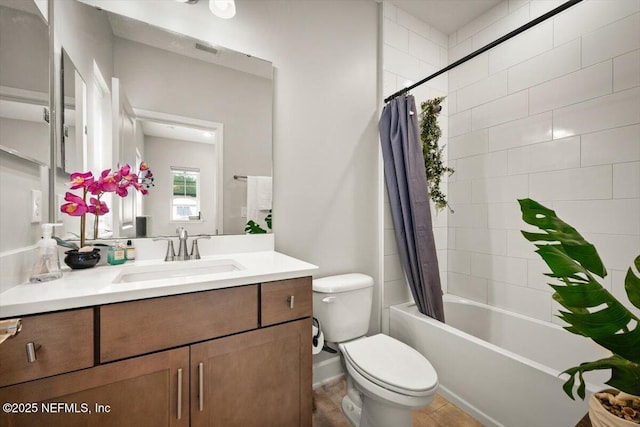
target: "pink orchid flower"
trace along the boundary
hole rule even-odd
[[[109,212],[109,209],[106,203],[101,201],[96,198],[92,197],[90,200],[90,203],[87,209],[88,212],[93,214],[97,216],[100,216],[105,214]]]
[[[89,186],[94,183],[94,178],[92,172],[86,172],[84,173],[72,173],[70,177],[71,181],[69,183],[71,189],[85,188]]]
[[[80,197],[73,194],[69,192],[66,192],[65,199],[68,203],[62,204],[60,210],[62,212],[72,216],[81,216],[85,214],[89,209],[84,200]]]

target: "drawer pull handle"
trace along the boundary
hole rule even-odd
[[[198,382],[199,402],[199,411],[203,411],[204,407],[204,367],[203,363],[199,363],[198,368],[199,384]]]
[[[178,380],[177,389],[177,419],[179,420],[181,419],[182,407],[182,381],[183,371],[180,367],[177,371],[177,382]]]
[[[41,345],[37,344],[32,343],[34,342],[30,342],[26,344],[26,348],[27,358],[29,363],[33,363],[37,361],[37,352],[41,347]]]
[[[289,296],[287,300],[289,303],[289,305],[290,309],[294,309],[295,298],[292,294],[291,296]]]

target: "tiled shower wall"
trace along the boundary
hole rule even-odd
[[[448,292],[541,319],[551,321],[557,308],[543,274],[547,268],[519,232],[524,227],[516,199],[530,197],[554,209],[559,216],[577,228],[598,249],[609,272],[603,284],[626,301],[623,285],[625,271],[640,252],[640,0],[586,0],[452,71],[448,75],[449,126],[448,157],[456,172],[450,179],[448,197],[456,213],[448,215],[447,264]],[[564,1],[511,0],[503,2],[449,37],[449,61],[453,61],[557,6]]]
[[[383,4],[383,56],[384,60],[383,93],[385,97],[437,71],[448,64],[448,37],[434,28],[406,13],[386,0]],[[408,288],[398,254],[388,200],[385,188],[384,225],[384,273],[383,296],[383,331],[387,331],[389,306],[411,300],[411,296]],[[446,289],[447,243],[447,211],[432,211],[435,238],[443,287]],[[439,96],[447,96],[448,80],[445,74],[410,92],[415,96],[419,115],[420,103]],[[443,134],[438,144],[446,144],[448,128],[448,100],[444,100],[439,122]]]

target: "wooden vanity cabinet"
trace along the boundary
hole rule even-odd
[[[179,426],[266,426],[311,426],[312,394],[311,315],[311,277],[302,278],[114,304],[64,312],[63,322],[50,324],[49,329],[63,328],[72,319],[85,319],[89,322],[81,330],[95,328],[95,336],[85,334],[91,344],[98,343],[94,362],[89,367],[73,362],[65,373],[58,370],[43,372],[53,376],[42,378],[42,374],[27,376],[6,376],[10,384],[0,388],[0,403],[15,402],[17,411],[0,411],[0,426]],[[0,362],[2,370],[22,372],[23,367],[12,359]],[[38,321],[56,319],[54,314],[35,315],[25,327]],[[23,335],[22,339],[29,339],[29,328],[23,331],[0,347]],[[78,359],[72,348],[64,347],[70,361]],[[4,347],[17,359],[17,341],[10,347]],[[62,350],[56,349],[50,354],[59,354]]]

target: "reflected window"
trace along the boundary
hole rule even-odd
[[[200,174],[199,169],[195,169],[178,167],[171,167],[172,182],[171,217],[172,221],[191,221],[200,219]]]

